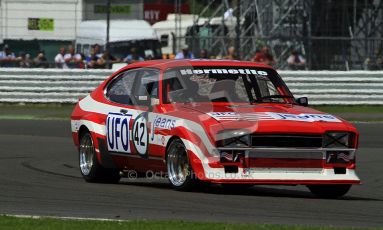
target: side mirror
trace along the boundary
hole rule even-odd
[[[298,105],[307,107],[308,105],[308,98],[306,97],[299,97],[301,98],[297,98],[296,101]]]

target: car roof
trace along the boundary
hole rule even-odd
[[[122,71],[134,68],[150,67],[154,67],[158,68],[163,69],[182,66],[201,67],[205,66],[214,67],[214,66],[221,67],[257,67],[273,69],[272,67],[261,63],[250,62],[248,61],[226,60],[202,59],[183,59],[179,60],[163,59],[153,60],[134,63],[128,65],[119,71]]]

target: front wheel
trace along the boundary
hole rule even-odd
[[[94,146],[93,140],[89,132],[86,132],[81,135],[80,141],[79,154],[79,163],[80,171],[84,179],[88,182],[111,183],[117,183],[120,179],[119,171],[115,169],[109,169],[105,168],[98,162]]]
[[[312,192],[311,193],[318,197],[325,198],[337,198],[341,197],[347,193],[350,189],[352,185],[348,184],[341,184],[339,185],[307,185],[308,189]]]
[[[182,190],[184,191],[189,190],[195,185],[196,181],[193,177],[193,172],[190,165],[188,156],[186,148],[183,143],[180,139],[174,139],[170,144],[167,151],[166,164],[167,164],[168,178],[174,189],[178,190]]]

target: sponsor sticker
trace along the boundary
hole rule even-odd
[[[77,120],[73,121],[72,119],[72,131],[77,132],[79,131],[81,125],[80,121]]]
[[[171,129],[175,128],[176,121],[177,120],[163,117],[157,115],[153,121],[152,124],[152,129],[151,138],[152,142],[154,140],[155,130],[158,128],[171,130]]]
[[[175,127],[176,120],[174,119],[165,118],[160,116],[156,116],[153,123],[154,128],[159,128],[171,130],[172,129]]]
[[[326,122],[340,122],[342,121],[332,115],[328,114],[298,114],[280,113],[268,112],[260,113],[262,112],[247,113],[225,112],[212,112],[207,114],[218,120],[226,121],[239,120],[246,120],[250,121],[265,120],[286,120],[291,121],[314,122],[321,121]]]
[[[238,120],[239,118],[239,113],[233,112],[209,112],[211,113],[206,113],[210,116],[216,119],[217,120]]]
[[[237,75],[238,74],[246,74],[259,75],[266,76],[269,74],[265,71],[261,71],[252,69],[240,69],[234,68],[226,69],[218,68],[216,69],[181,69],[180,71],[181,75],[191,75],[196,74],[194,75],[211,74],[225,74],[229,75],[233,74]]]
[[[130,144],[129,145],[130,135],[130,128],[129,126],[130,120],[132,116],[128,114],[123,114],[125,115],[119,114],[109,113],[106,120],[106,126],[107,144],[108,150],[111,151],[116,152],[131,153]]]
[[[300,121],[307,122],[323,121],[326,122],[341,122],[339,119],[332,115],[326,114],[298,114],[276,113],[268,113],[270,116],[278,120]]]

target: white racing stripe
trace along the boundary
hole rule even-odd
[[[88,96],[81,100],[79,103],[80,108],[85,111],[90,112],[98,113],[107,115],[109,113],[121,113],[120,111],[123,107],[114,106],[102,103],[95,100],[89,95]],[[123,108],[129,112],[128,113],[132,115],[132,118],[134,118],[144,111]]]
[[[176,126],[184,127],[186,129],[200,137],[203,143],[207,149],[209,153],[212,153],[215,148],[210,141],[205,131],[201,125],[195,122],[183,119],[178,117],[170,116],[158,113],[151,113],[153,117],[157,116],[157,115],[163,118],[176,120]],[[120,113],[120,107],[116,106],[108,105],[94,100],[91,96],[87,96],[82,100],[79,103],[80,108],[85,111],[99,113],[107,115],[109,113]],[[133,119],[134,119],[140,114],[145,111],[136,110],[132,109],[127,109],[129,114],[131,114]],[[105,135],[105,131],[103,133],[102,135]]]
[[[106,132],[105,125],[98,124],[98,123],[87,120],[71,120],[71,128],[72,132],[77,132],[82,125],[84,125],[89,129],[91,129],[88,131],[91,131],[100,135],[106,136]]]

